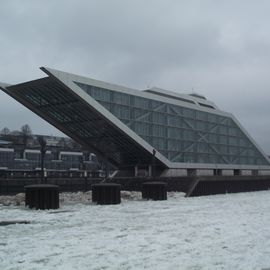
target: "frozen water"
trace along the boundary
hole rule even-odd
[[[92,204],[88,197],[92,194],[62,194],[61,208],[57,210],[40,211],[30,210],[21,205],[0,206],[0,221],[17,220],[29,220],[32,224],[18,224],[0,227],[0,270],[61,269],[65,270],[72,269],[175,269],[270,269],[270,190],[261,192],[232,194],[189,198],[184,198],[183,193],[169,193],[168,201],[143,201],[137,193],[132,194],[124,193],[125,198],[120,205],[112,205],[102,206]]]

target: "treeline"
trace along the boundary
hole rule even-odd
[[[47,142],[48,144],[52,144],[57,147],[65,149],[76,150],[82,150],[80,145],[78,144],[73,140],[67,137],[48,136],[46,135],[37,135],[32,133],[32,130],[29,124],[23,124],[25,125],[21,126],[20,130],[10,130],[9,128],[5,127],[1,129],[0,134],[0,138],[7,141],[12,143],[14,145],[20,145],[24,148],[30,147],[32,148],[39,147],[41,138]]]

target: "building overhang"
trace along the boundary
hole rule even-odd
[[[40,68],[49,76],[47,77],[24,83],[14,85],[0,84],[2,90],[54,126],[89,150],[104,157],[111,163],[118,167],[127,167],[137,165],[152,164],[153,160],[153,152],[154,148],[145,141],[107,110],[77,86],[74,82],[80,82],[80,78],[75,75],[46,68]],[[164,167],[169,167],[170,162],[162,155],[156,151],[155,157],[157,166]]]

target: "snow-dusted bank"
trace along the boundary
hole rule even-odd
[[[0,221],[15,220],[28,220],[31,224],[20,224],[5,226],[0,226],[0,270],[28,269],[159,269],[270,269],[270,191],[233,194],[188,198],[184,198],[183,193],[168,193],[168,201],[142,201],[139,193],[122,193],[122,203],[118,205],[109,205],[103,206],[91,204],[91,193],[61,194],[61,208],[57,210],[40,211],[30,210],[21,205],[11,202],[9,206],[0,205]]]

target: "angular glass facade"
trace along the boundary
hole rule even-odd
[[[122,171],[145,166],[150,167],[154,163],[160,171],[173,169],[168,174],[174,174],[175,170],[180,169],[176,174],[182,174],[181,169],[194,169],[203,170],[206,174],[208,170],[225,169],[229,175],[231,170],[250,170],[270,170],[269,159],[250,137],[233,116],[218,109],[213,103],[198,95],[182,95],[156,88],[149,89],[145,91],[139,91],[48,68],[41,68],[48,76],[44,78],[13,85],[0,84],[1,89],[77,142],[98,155],[104,158]],[[153,158],[153,149],[158,150]]]
[[[166,157],[172,162],[197,163],[226,164],[251,165],[270,165],[265,158],[255,146],[241,130],[235,122],[229,117],[216,114],[214,108],[211,113],[186,107],[158,101],[153,99],[140,97],[138,96],[76,82],[76,84],[131,129]]]

